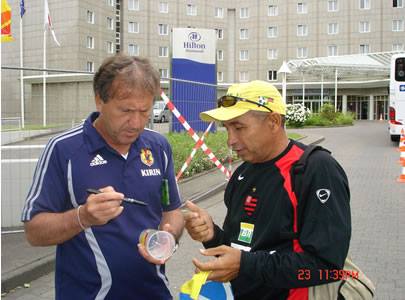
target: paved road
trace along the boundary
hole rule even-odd
[[[351,200],[353,227],[352,241],[350,251],[354,260],[369,276],[375,283],[377,287],[377,299],[390,300],[396,300],[405,299],[405,258],[404,254],[405,244],[405,222],[403,221],[405,213],[405,184],[397,183],[396,178],[400,173],[400,168],[397,162],[399,158],[399,153],[395,151],[396,146],[389,141],[386,123],[364,121],[356,123],[354,127],[296,130],[300,132],[325,136],[322,146],[329,148],[347,172],[351,187]],[[193,269],[190,260],[197,252],[200,245],[193,242],[185,235],[181,243],[181,247],[168,264],[168,274],[174,295],[177,295],[179,285],[192,276]],[[7,300],[15,299],[20,300],[44,300],[53,299],[53,273],[31,283],[31,288],[22,288],[5,296]],[[216,220],[222,220],[224,213],[224,207],[221,200],[222,193],[200,204],[209,209]]]

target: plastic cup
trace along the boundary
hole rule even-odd
[[[161,231],[153,229],[146,229],[141,232],[139,237],[139,241],[145,248],[149,255],[150,255],[156,259],[162,260],[161,259],[165,260],[172,256],[176,248],[176,244],[174,236],[170,233],[166,231]]]

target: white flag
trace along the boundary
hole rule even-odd
[[[50,30],[53,38],[55,42],[59,47],[60,45],[60,44],[57,39],[54,31],[53,28],[52,22],[48,5],[48,1],[46,0],[44,0],[44,20],[45,30],[48,29]]]

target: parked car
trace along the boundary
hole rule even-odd
[[[161,122],[159,123],[168,122],[170,119],[170,111],[163,101],[157,101],[154,103],[153,110],[153,118],[154,122]]]

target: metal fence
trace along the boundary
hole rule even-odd
[[[44,105],[42,69],[26,69],[24,79],[24,98],[20,97],[20,70],[16,68],[2,68],[2,109],[1,122],[2,126],[1,135],[1,218],[2,233],[21,228],[20,216],[30,186],[37,161],[49,138],[79,123],[95,110],[94,98],[92,88],[92,74],[66,70],[62,73],[48,69],[49,74],[46,79],[46,101]],[[174,103],[192,127],[197,127],[200,121],[198,117],[199,111],[203,108],[212,108],[215,104],[216,93],[222,93],[226,91],[216,86],[200,83],[169,78],[161,82],[161,87]],[[170,118],[163,123],[153,122],[154,116],[152,111],[149,127],[163,134],[168,133],[174,126],[178,132],[180,128],[173,117],[169,111]],[[181,95],[186,97],[171,98],[173,88],[182,89]],[[44,126],[44,114],[46,114],[46,126]],[[212,96],[202,98],[202,94]],[[209,94],[203,91],[209,89]]]

